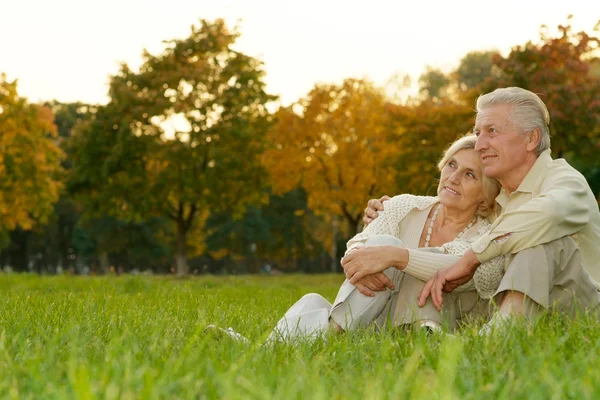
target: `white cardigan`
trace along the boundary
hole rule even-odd
[[[346,254],[351,250],[357,247],[362,247],[370,236],[382,234],[388,234],[399,238],[409,251],[409,262],[403,272],[427,282],[439,269],[450,266],[458,260],[477,238],[489,232],[491,225],[487,219],[478,217],[476,223],[458,239],[438,247],[426,248],[418,248],[420,238],[429,214],[432,207],[440,201],[437,197],[416,196],[408,194],[403,194],[386,201],[384,205],[385,210],[379,212],[379,216],[366,227],[363,232],[359,233],[348,242]],[[477,269],[473,279],[476,290],[482,298],[490,298],[495,292],[499,285],[504,273],[504,256],[499,256],[484,263]]]

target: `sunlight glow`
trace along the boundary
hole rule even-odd
[[[479,1],[470,0],[444,1],[408,1],[376,0],[368,2],[307,0],[302,2],[229,0],[213,1],[172,0],[164,8],[141,0],[90,2],[59,0],[48,2],[25,0],[6,2],[2,12],[9,16],[0,25],[0,35],[3,39],[0,60],[0,72],[6,72],[9,79],[19,78],[19,93],[33,101],[56,99],[61,101],[106,102],[109,76],[117,72],[122,61],[135,70],[139,67],[143,48],[154,54],[165,48],[163,41],[188,36],[191,24],[197,24],[200,18],[211,20],[223,17],[231,28],[237,25],[241,34],[235,48],[263,61],[269,91],[280,96],[281,104],[287,105],[305,95],[317,83],[338,83],[349,77],[366,77],[385,88],[391,96],[403,96],[416,90],[418,78],[428,65],[450,71],[468,51],[496,49],[506,54],[512,47],[539,38],[540,25],[547,25],[551,31],[571,14],[573,29],[591,32],[600,16],[600,2],[587,0],[530,0],[506,0],[486,12]],[[45,45],[40,46],[40,37]]]

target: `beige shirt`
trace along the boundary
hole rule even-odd
[[[516,191],[509,196],[503,189],[496,200],[502,208],[492,225],[491,231],[473,242],[472,247],[481,263],[503,254],[515,254],[522,250],[553,241],[566,236],[571,236],[578,243],[582,257],[583,266],[592,278],[596,286],[600,289],[600,214],[597,201],[583,175],[562,159],[553,160],[550,155],[550,151],[546,150],[541,154]]]

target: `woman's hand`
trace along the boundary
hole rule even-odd
[[[378,211],[383,211],[384,209],[383,202],[390,199],[390,196],[385,195],[379,199],[369,199],[367,206],[364,211],[363,222],[365,227],[371,222],[378,217]]]
[[[365,276],[377,274],[394,265],[394,251],[407,250],[392,246],[371,246],[357,249],[349,253],[343,258],[341,263],[346,276],[353,285]]]
[[[374,297],[375,293],[374,292],[387,290],[388,288],[393,290],[394,288],[393,282],[383,273],[381,272],[373,275],[368,275],[357,281],[354,285],[363,295],[370,297]]]

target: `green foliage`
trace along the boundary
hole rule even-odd
[[[29,258],[33,255],[40,268],[48,266],[60,266],[64,269],[76,268],[76,258],[79,254],[77,245],[73,242],[73,234],[81,214],[81,206],[75,202],[68,190],[62,189],[59,198],[54,207],[54,213],[47,223],[37,228],[32,236],[26,238],[30,242],[23,245],[30,249],[26,257]],[[62,161],[62,166],[65,170],[63,180],[68,188],[69,175],[71,165],[68,151],[68,140],[72,136],[76,126],[90,120],[97,110],[97,106],[85,104],[80,102],[68,103],[63,103],[56,101],[51,101],[43,105],[49,108],[54,115],[54,122],[57,128],[57,142],[66,156]],[[13,264],[14,268],[24,270],[29,262],[25,262],[20,265]]]
[[[44,106],[49,108],[54,115],[58,136],[62,139],[60,142],[62,146],[64,140],[72,136],[74,128],[79,124],[83,123],[91,119],[98,109],[97,105],[88,104],[80,102],[64,103],[54,100],[49,102],[44,103]]]
[[[419,81],[420,88],[419,89],[420,94],[425,98],[433,100],[439,99],[445,96],[445,90],[451,81],[449,77],[439,69],[428,66],[425,72],[420,76]]]
[[[320,220],[313,215],[307,204],[306,193],[299,188],[280,196],[271,195],[268,204],[259,208],[251,207],[247,210],[243,218],[235,219],[226,214],[215,214],[208,219],[206,224],[209,234],[207,241],[207,247],[214,256],[227,257],[228,261],[236,260],[268,260],[270,264],[277,263],[277,268],[294,270],[300,267],[306,272],[318,270],[316,259],[324,254],[323,246],[315,233],[319,228]],[[249,268],[244,272],[257,272],[258,262],[249,262]]]
[[[208,210],[212,212],[226,211],[239,215],[243,213],[247,204],[257,204],[265,200],[263,173],[259,160],[263,147],[264,135],[271,122],[265,104],[275,98],[265,93],[264,73],[261,62],[233,49],[238,34],[229,30],[221,19],[212,23],[202,20],[199,27],[194,26],[188,39],[167,41],[162,54],[154,55],[144,52],[143,63],[138,72],[134,72],[125,64],[111,80],[109,105],[99,108],[95,120],[81,128],[72,141],[74,167],[72,189],[83,197],[91,209],[120,218],[139,220],[161,215],[171,220],[176,241],[177,266],[179,274],[187,273],[187,236],[196,224],[202,224]]]
[[[127,270],[153,270],[157,272],[168,272],[165,267],[167,257],[171,255],[168,244],[164,242],[161,233],[168,229],[168,221],[157,217],[138,222],[121,220],[111,217],[87,219],[80,220],[76,227],[77,233],[73,245],[79,255],[89,264],[97,264],[92,255],[102,252],[108,253],[110,264],[116,267],[121,267]],[[101,269],[107,267],[97,265],[96,271],[105,273]]]
[[[497,56],[498,53],[494,51],[476,51],[467,53],[460,61],[459,65],[454,73],[456,81],[460,90],[465,91],[472,89],[476,89],[490,79],[494,79],[496,71],[494,67],[493,59]]]
[[[294,302],[307,292],[317,292],[332,300],[342,279],[341,275],[224,278],[208,277],[197,279],[160,279],[149,277],[91,278],[15,276],[0,275],[0,369],[0,397],[64,399],[79,398],[159,399],[168,398],[284,399],[445,398],[477,399],[552,398],[597,398],[600,394],[600,370],[596,368],[600,347],[600,324],[597,318],[579,318],[572,321],[553,316],[543,319],[532,331],[519,327],[502,336],[478,337],[476,323],[465,326],[453,337],[412,332],[367,330],[340,336],[332,335],[314,344],[262,346],[263,341],[277,321]],[[219,341],[202,330],[209,324],[233,328],[250,338],[250,345],[225,340]]]

